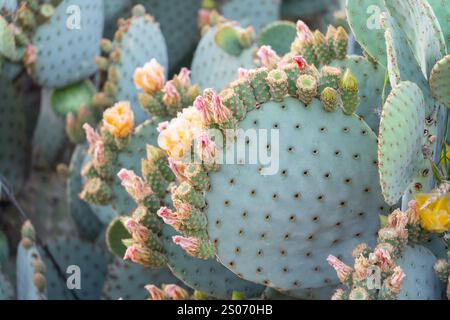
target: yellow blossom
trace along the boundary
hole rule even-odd
[[[163,67],[154,59],[147,63],[141,68],[137,68],[134,74],[134,82],[137,88],[141,89],[146,93],[152,95],[163,88],[165,80],[164,71]]]
[[[110,132],[114,137],[119,138],[125,138],[133,132],[134,128],[134,115],[129,102],[118,102],[112,107],[106,110],[103,115],[103,124],[106,130]]]
[[[450,226],[450,195],[446,194],[439,197],[427,205],[425,205],[429,199],[434,196],[431,194],[420,194],[416,196],[417,205],[417,209],[422,227],[427,231],[441,233],[449,230]]]

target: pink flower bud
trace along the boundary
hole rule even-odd
[[[90,149],[94,150],[95,146],[99,140],[100,142],[101,140],[101,136],[96,132],[95,131],[90,124],[86,123],[83,126],[86,136]]]
[[[217,148],[215,144],[209,137],[208,133],[203,133],[198,137],[196,149],[197,154],[202,162],[206,163],[207,164],[212,164],[215,162],[217,155]]]
[[[160,133],[165,130],[169,127],[169,122],[167,121],[165,121],[158,124],[157,132],[158,131]]]
[[[181,99],[181,97],[172,80],[166,83],[163,90],[164,94],[163,98],[163,102],[168,106],[176,106],[180,103]]]
[[[168,296],[167,295],[164,291],[153,285],[148,285],[144,287],[149,293],[151,297],[151,300],[168,300]]]
[[[94,165],[97,166],[101,166],[107,163],[108,159],[106,155],[105,150],[104,142],[101,140],[99,140],[95,145],[93,157]]]
[[[189,294],[187,291],[180,287],[174,284],[164,285],[164,290],[165,294],[173,300],[188,300],[189,298]]]
[[[132,234],[133,238],[136,242],[143,243],[149,238],[149,235],[150,231],[144,226],[139,223],[139,222],[132,218],[128,218],[125,222],[124,224],[128,231]]]
[[[312,42],[314,37],[312,32],[308,26],[301,20],[298,20],[296,25],[297,33],[297,38],[302,42]]]
[[[395,293],[399,293],[401,289],[402,284],[405,277],[406,276],[402,269],[398,266],[396,266],[393,273],[388,279],[386,279],[388,287]]]
[[[136,243],[129,247],[128,247],[126,251],[123,259],[132,261],[132,262],[146,266],[147,265],[151,265],[151,257],[150,252],[148,248],[142,245]]]
[[[380,267],[380,269],[384,272],[388,272],[392,267],[394,263],[389,253],[386,249],[378,247],[376,247],[373,253],[370,253],[369,257],[369,261],[371,264],[375,264]]]
[[[213,118],[215,123],[220,124],[227,122],[232,116],[232,112],[225,106],[223,104],[219,96],[215,95],[214,99],[213,110]]]
[[[198,239],[193,237],[173,236],[172,239],[174,243],[180,246],[189,254],[193,256],[195,256],[198,251],[199,245],[199,241]]]
[[[153,192],[149,186],[139,177],[131,170],[122,169],[118,174],[120,180],[122,185],[130,195],[137,203],[143,200],[147,197],[153,194]]]
[[[207,105],[205,100],[202,96],[198,96],[195,100],[193,104],[193,105],[197,110],[201,112],[203,120],[204,123],[206,124],[210,123],[212,119],[212,115],[210,114],[210,110],[207,109]]]
[[[243,78],[247,77],[248,73],[248,70],[244,68],[239,68],[238,70],[238,74],[240,79]]]
[[[273,69],[276,68],[280,58],[273,49],[269,46],[262,46],[257,52],[257,56],[261,61],[262,65],[269,69]]]
[[[181,86],[187,89],[191,86],[191,82],[190,75],[191,71],[188,68],[184,67],[183,67],[177,77],[178,80]]]
[[[307,61],[301,56],[295,56],[293,59],[294,61],[297,65],[300,71],[303,72],[309,67]]]
[[[341,282],[345,282],[349,277],[353,271],[353,269],[345,264],[340,260],[334,256],[333,255],[329,255],[327,259],[328,263],[335,269],[338,276]]]
[[[162,207],[157,211],[157,215],[163,219],[164,223],[174,227],[174,228],[179,225],[178,217],[176,215],[173,211],[166,207]]]
[[[177,179],[180,183],[185,181],[187,179],[186,178],[183,172],[184,170],[185,165],[180,161],[177,161],[170,157],[168,159],[169,167],[176,177]]]

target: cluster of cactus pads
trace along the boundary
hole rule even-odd
[[[450,4],[448,0],[266,1],[201,0],[0,0],[0,277],[0,298],[25,300],[110,299],[187,300],[230,299],[437,300],[449,298],[450,163],[449,90],[450,84],[449,31]]]

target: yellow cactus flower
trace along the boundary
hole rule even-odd
[[[119,138],[124,138],[131,134],[134,130],[134,115],[129,102],[118,102],[112,107],[106,110],[103,115],[103,124],[106,130],[110,132],[114,137]]]
[[[154,58],[151,61],[147,63],[141,68],[137,68],[134,74],[134,82],[137,88],[142,90],[146,93],[152,95],[163,88],[165,80],[164,69]]]
[[[190,150],[193,141],[195,137],[193,128],[190,126],[189,122],[182,118],[174,118],[170,123],[168,127],[159,134],[158,141],[159,147],[166,151],[170,157],[171,157],[175,160],[183,160]]]
[[[424,229],[430,232],[434,232],[441,233],[446,231],[450,229],[450,194],[445,194],[437,198],[427,205],[426,204],[433,195],[434,194],[418,194],[415,199],[417,203],[416,205],[416,209],[419,215],[421,224]]]

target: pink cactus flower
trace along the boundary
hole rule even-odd
[[[293,59],[294,61],[297,65],[300,71],[302,72],[306,71],[309,66],[308,65],[307,61],[301,56],[295,56]]]
[[[184,67],[183,67],[177,77],[177,78],[179,82],[182,87],[187,89],[191,86],[191,82],[190,75],[191,71],[188,68]]]
[[[197,142],[196,151],[201,161],[207,164],[213,164],[217,159],[216,160],[217,154],[217,148],[215,144],[210,138],[208,134],[209,133],[203,133],[198,137]]]
[[[148,285],[144,287],[149,293],[152,301],[153,300],[168,300],[169,297],[167,295],[164,291],[153,285]]]
[[[185,181],[187,179],[186,178],[183,172],[185,167],[185,166],[181,161],[177,161],[170,157],[168,159],[169,167],[176,177],[177,179],[180,183]]]
[[[94,165],[99,166],[105,165],[106,164],[108,160],[105,150],[105,146],[103,141],[101,140],[99,140],[95,145],[93,156]]]
[[[150,251],[144,246],[136,243],[129,247],[128,247],[126,251],[123,259],[125,260],[129,260],[135,263],[143,265],[151,265],[151,258]]]
[[[205,9],[200,9],[198,12],[198,23],[200,27],[202,27],[209,24],[210,20],[210,11]]]
[[[199,244],[199,239],[192,237],[185,237],[181,236],[177,235],[179,236],[173,236],[172,239],[174,243],[180,246],[189,254],[193,256],[195,256],[198,251],[200,243]]]
[[[134,200],[139,203],[147,197],[153,194],[153,192],[150,187],[144,182],[142,178],[138,177],[132,170],[121,169],[118,175],[122,185]]]
[[[264,66],[269,69],[273,69],[277,67],[277,65],[280,60],[280,58],[273,49],[269,46],[263,46],[257,51],[257,55],[261,62],[263,66]]]
[[[173,300],[188,300],[189,298],[189,294],[187,291],[180,287],[174,284],[164,285],[164,290],[165,294]]]
[[[160,133],[167,129],[169,126],[169,122],[167,121],[165,121],[158,124],[157,132],[158,131]]]
[[[101,136],[94,130],[90,124],[86,123],[83,126],[86,136],[90,149],[94,150],[95,146],[99,140],[100,142],[101,140]]]
[[[402,269],[398,266],[396,266],[393,273],[387,280],[389,288],[395,293],[399,293],[400,292],[403,281],[406,276]]]
[[[223,104],[219,96],[215,95],[212,109],[214,122],[218,124],[227,123],[225,122],[229,121],[232,116],[232,112],[225,106]]]
[[[143,244],[149,238],[150,232],[146,227],[141,224],[136,220],[132,218],[128,218],[124,223],[124,224],[128,231],[132,234],[133,238],[135,241]]]
[[[333,255],[329,255],[327,259],[328,263],[334,268],[341,282],[345,282],[353,272],[353,269],[345,264],[340,260],[334,256]]]
[[[241,79],[247,77],[248,73],[248,70],[244,68],[239,68],[238,71],[239,79]]]
[[[173,211],[166,207],[162,207],[157,211],[157,215],[163,219],[164,223],[165,223],[177,229],[177,228],[179,225],[179,220],[177,216]]]
[[[205,100],[202,96],[198,96],[195,100],[193,104],[193,105],[197,110],[201,112],[203,120],[203,122],[207,124],[211,122],[212,118],[212,116],[210,110],[208,110],[206,101]]]
[[[380,267],[380,268],[383,272],[387,272],[393,267],[394,263],[389,253],[386,249],[378,247],[376,248],[375,248],[374,252],[369,254],[369,262],[376,265]]]
[[[301,20],[298,20],[296,25],[297,33],[297,37],[300,42],[312,42],[313,38],[313,34],[309,27]]]
[[[176,106],[180,103],[181,99],[181,97],[177,89],[173,83],[173,80],[169,80],[171,81],[166,82],[163,91],[164,92],[163,101],[167,106]]]

